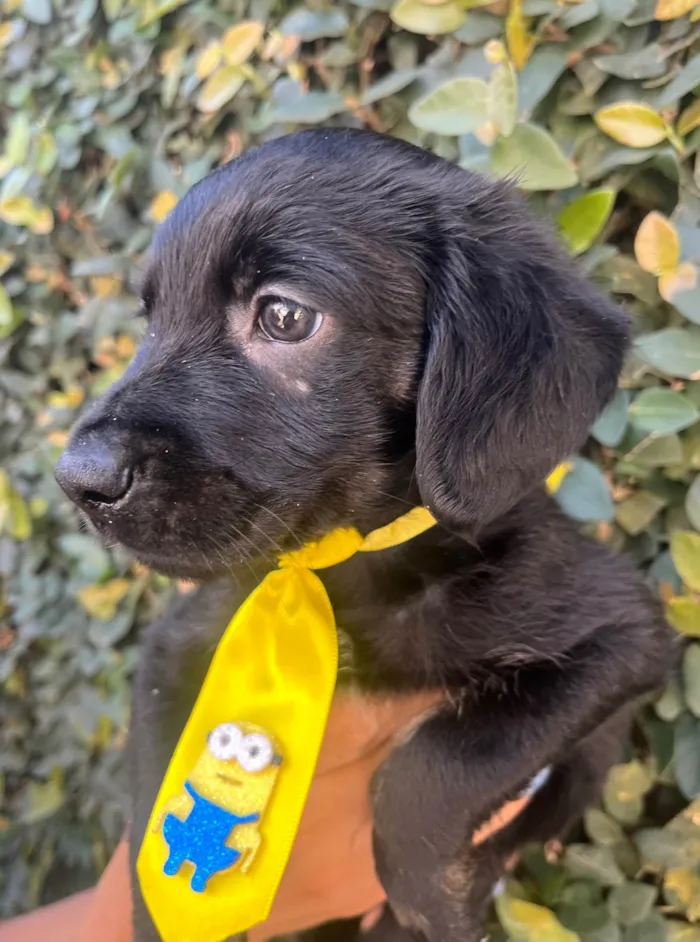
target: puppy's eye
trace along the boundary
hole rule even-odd
[[[323,315],[299,304],[289,299],[267,297],[260,300],[257,324],[260,331],[269,340],[286,343],[297,343],[308,339],[315,334],[320,327],[323,320]]]

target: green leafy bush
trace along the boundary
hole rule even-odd
[[[683,669],[639,722],[626,761],[611,774],[601,808],[592,809],[575,841],[559,856],[532,850],[497,907],[502,929],[516,942],[700,941],[700,282],[700,96],[700,18],[697,0],[404,0],[348,0],[339,6],[312,0],[304,7],[262,0],[183,3],[179,0],[2,0],[0,23],[0,121],[4,132],[0,168],[0,579],[0,914],[21,911],[93,881],[124,823],[122,764],[130,679],[138,652],[138,632],[178,589],[135,565],[120,552],[100,548],[82,532],[53,481],[52,468],[82,402],[97,395],[119,375],[138,341],[131,284],[154,224],[211,168],[263,139],[309,124],[363,125],[406,138],[470,169],[516,178],[538,212],[549,217],[591,278],[624,303],[634,316],[636,340],[617,396],[596,424],[584,454],[573,459],[558,496],[566,510],[598,539],[633,555],[667,605],[670,621],[688,639]]]

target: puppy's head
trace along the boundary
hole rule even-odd
[[[56,472],[60,483],[100,532],[126,546],[145,562],[170,573],[197,578],[223,569],[255,552],[289,549],[340,524],[372,529],[421,499],[442,522],[473,537],[512,507],[578,445],[614,388],[626,341],[624,315],[590,289],[505,185],[486,181],[406,144],[370,132],[308,131],[272,142],[215,172],[188,193],[157,233],[141,299],[147,328],[138,353],[122,379],[80,420]]]

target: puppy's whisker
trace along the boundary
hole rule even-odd
[[[295,532],[290,525],[285,522],[279,515],[265,506],[256,502],[255,505],[259,510],[266,512],[272,516],[276,520],[288,531],[297,543],[300,548],[303,546],[303,542]]]
[[[253,520],[247,518],[243,521],[248,525],[254,528],[266,538],[277,551],[281,555],[285,553],[284,548],[260,526],[256,524]]]
[[[215,552],[223,564],[229,571],[233,571],[233,565],[227,553],[226,547],[218,542],[215,538],[210,536],[209,541]],[[252,556],[241,547],[240,550],[240,558],[242,563],[247,567],[256,583],[260,581],[260,575],[256,572],[252,562]],[[242,536],[238,530],[237,536]]]

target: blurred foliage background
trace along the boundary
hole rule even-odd
[[[350,0],[307,0],[307,6],[271,0],[1,0],[0,27],[0,560],[0,916],[12,915],[87,885],[97,877],[124,825],[123,759],[130,680],[138,654],[138,632],[179,589],[84,535],[53,481],[52,468],[80,407],[114,381],[132,354],[139,334],[133,285],[153,227],[209,169],[268,137],[313,124],[368,126],[411,140],[469,169],[516,178],[538,212],[550,218],[586,272],[634,314],[636,340],[617,397],[597,422],[583,454],[574,458],[558,496],[567,511],[598,539],[635,556],[687,645],[682,668],[656,703],[642,712],[625,760],[611,775],[601,807],[592,809],[568,849],[532,849],[497,907],[501,930],[516,942],[700,942],[700,160],[700,8],[695,0]]]

